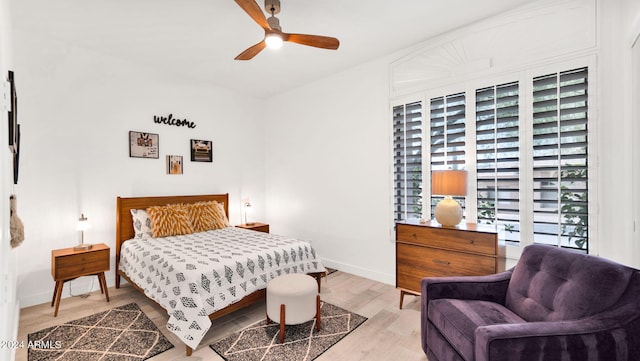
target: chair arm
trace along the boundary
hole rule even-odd
[[[482,326],[475,330],[475,361],[514,361],[514,355],[520,355],[518,360],[586,360],[590,359],[625,360],[632,360],[640,354],[640,315],[619,310],[612,310],[591,317],[568,321],[534,322],[519,324],[505,324]]]
[[[431,277],[423,278],[421,282],[422,302],[424,307],[431,300],[443,298],[479,300],[491,301],[504,305],[507,289],[512,273],[512,269],[497,274],[482,276]]]

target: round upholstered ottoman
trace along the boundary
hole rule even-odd
[[[316,318],[316,329],[320,331],[320,297],[318,293],[318,288],[316,280],[310,276],[302,274],[285,274],[271,280],[267,285],[266,299],[267,319],[268,324],[274,321],[280,323],[280,342],[284,343],[285,325],[289,325],[300,324]]]

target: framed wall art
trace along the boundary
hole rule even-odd
[[[183,174],[183,157],[178,155],[168,155],[166,156],[167,168],[167,174]]]
[[[15,82],[14,73],[13,71],[8,71],[7,81],[9,82],[9,87],[10,97],[9,102],[10,109],[8,112],[8,144],[10,149],[12,153],[15,153],[17,149],[17,140],[18,136],[17,125],[17,98]]]
[[[199,140],[191,139],[190,144],[191,161],[198,162],[212,162],[212,141],[204,140]]]
[[[159,159],[159,135],[157,134],[140,132],[134,131],[129,131],[129,157],[148,158]]]

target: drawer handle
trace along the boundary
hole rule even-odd
[[[450,263],[449,261],[445,261],[434,259],[431,261],[438,264],[449,265]]]
[[[469,240],[470,244],[474,244],[474,240],[470,240],[470,242]]]
[[[414,233],[411,235],[416,239],[417,239],[417,235],[418,234]]]

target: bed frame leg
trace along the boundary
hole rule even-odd
[[[187,346],[186,347],[186,356],[191,356],[193,352],[193,349],[191,347]]]

